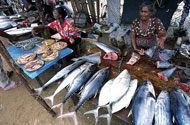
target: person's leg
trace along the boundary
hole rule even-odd
[[[15,88],[23,83],[20,82],[15,82],[10,80],[8,76],[6,71],[4,71],[2,63],[1,55],[0,57],[0,87],[4,89],[4,90],[8,90],[12,88]]]
[[[182,13],[180,23],[179,22],[180,27],[184,24],[185,20],[189,13],[190,5],[190,1],[188,0],[184,0],[184,5],[183,9],[184,9]]]

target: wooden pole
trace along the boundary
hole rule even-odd
[[[0,53],[11,68],[18,77],[19,79],[24,85],[27,90],[36,101],[37,99],[38,103],[39,103],[53,116],[51,117],[55,117],[56,115],[56,114],[47,104],[42,98],[41,96],[35,94],[35,91],[31,88],[33,87],[30,87],[26,79],[22,77],[22,75],[19,69],[15,64],[13,60],[7,51],[5,47],[2,42],[1,40],[0,42]]]
[[[45,21],[46,23],[45,18],[45,16],[42,9],[40,2],[40,0],[35,0],[35,4],[38,10],[40,17],[40,18],[42,21],[42,25],[45,26]],[[50,38],[50,34],[48,29],[46,27],[45,29],[45,33],[47,38]]]

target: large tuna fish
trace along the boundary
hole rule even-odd
[[[172,125],[172,122],[170,108],[170,101],[169,94],[168,92],[163,90],[159,95],[156,102],[155,111],[155,125]]]
[[[41,87],[40,88],[36,88],[35,91],[38,92],[39,95],[43,89],[52,83],[59,79],[68,75],[69,72],[70,74],[70,72],[78,67],[84,63],[86,62],[83,60],[80,61],[78,61],[71,64],[61,70],[55,75],[46,83]]]
[[[83,60],[85,61],[94,63],[99,64],[101,63],[101,52],[97,52],[97,53],[86,56],[84,56],[77,58],[73,58],[72,61],[76,61]]]
[[[95,120],[95,124],[97,124],[98,120],[98,111],[100,107],[104,106],[109,103],[110,100],[111,86],[113,83],[114,79],[110,79],[109,81],[105,83],[105,84],[102,88],[99,95],[98,101],[98,105],[96,109],[88,111],[84,113],[85,115],[88,114],[94,114]]]
[[[171,106],[171,110],[173,117],[174,115],[175,121],[178,125],[190,125],[190,98],[183,90],[176,88],[175,87],[171,93],[170,92]]]
[[[57,94],[67,86],[71,84],[76,77],[83,72],[84,72],[84,71],[88,66],[90,64],[85,63],[87,64],[84,64],[70,73],[60,84],[53,94],[54,95],[52,95],[48,97],[43,98],[46,99],[50,100],[52,105],[53,105],[54,99],[54,98],[56,95]]]
[[[58,117],[58,118],[67,117],[72,117],[75,123],[75,125],[78,125],[78,122],[76,114],[78,110],[83,103],[90,98],[96,93],[100,90],[100,89],[105,83],[110,73],[110,68],[108,67],[103,69],[102,69],[97,72],[89,79],[84,88],[82,91],[79,102],[78,103],[76,107],[75,111],[70,113],[64,114]]]
[[[115,53],[119,53],[120,51],[111,47],[111,46],[106,45],[100,42],[93,42],[94,46],[95,45],[104,51],[106,52],[104,53],[114,52]]]
[[[71,84],[71,86],[70,86],[68,91],[65,97],[65,98],[62,103],[56,105],[51,108],[54,108],[59,107],[60,109],[60,113],[62,116],[63,110],[63,106],[64,104],[70,96],[71,96],[77,91],[84,85],[85,85],[89,78],[95,73],[97,66],[96,64],[90,64],[87,68],[76,77]]]
[[[134,96],[134,98],[132,108],[133,124],[134,125],[152,125],[154,115],[155,107],[155,92],[151,82],[148,80],[141,85]]]

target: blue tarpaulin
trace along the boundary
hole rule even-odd
[[[28,72],[24,70],[24,65],[20,65],[16,63],[16,59],[20,56],[28,53],[34,53],[35,50],[39,47],[40,47],[40,43],[34,45],[36,46],[32,49],[25,51],[27,50],[22,50],[21,48],[17,48],[14,46],[10,46],[6,48],[10,55],[18,66],[23,70],[25,74],[26,74],[32,79],[33,79],[43,72],[44,71],[50,67],[54,64],[59,60],[72,53],[73,51],[73,50],[69,48],[65,48],[65,49],[59,51],[60,53],[59,57],[54,60],[47,62],[45,60],[44,66],[38,70],[32,72]],[[41,59],[41,55],[37,55],[36,59]]]

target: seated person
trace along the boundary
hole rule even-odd
[[[164,43],[166,39],[166,32],[164,27],[160,19],[153,17],[154,12],[155,10],[153,4],[150,2],[144,2],[140,7],[140,19],[136,19],[133,21],[131,37],[133,47],[134,51],[138,52],[140,55],[144,55],[144,49],[147,49],[157,45],[161,47],[159,48],[164,48]],[[157,41],[156,34],[158,38],[158,40]],[[157,53],[156,51],[155,54]]]
[[[43,10],[45,19],[47,23],[50,23],[54,21],[54,19],[51,6],[47,5],[43,3],[43,0],[40,0],[40,2],[42,9]],[[30,23],[35,23],[40,21],[40,17],[39,15],[36,19],[35,17],[35,20]]]
[[[38,9],[35,7],[35,3],[33,2],[31,1],[33,0],[27,0],[25,1],[27,6],[26,10],[27,12],[32,11],[36,11]]]
[[[32,33],[34,36],[40,32],[41,32],[46,28],[48,27],[55,30],[59,33],[63,40],[64,41],[68,43],[68,46],[72,48],[72,46],[77,44],[80,43],[81,39],[79,37],[80,35],[76,32],[75,31],[75,26],[74,28],[69,19],[68,21],[67,18],[65,18],[67,15],[66,11],[61,7],[57,7],[57,9],[56,7],[53,13],[54,17],[56,20],[49,24],[45,26],[40,25],[42,26],[35,27],[33,28]]]

